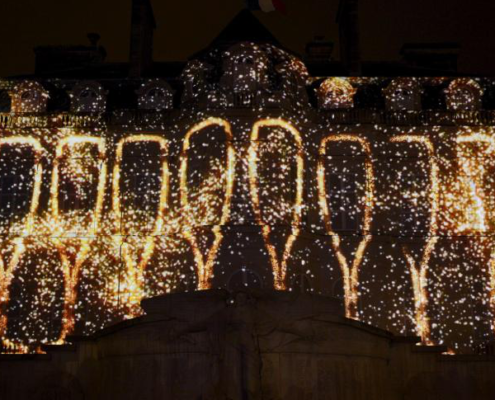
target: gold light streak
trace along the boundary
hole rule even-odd
[[[488,174],[483,160],[474,159],[464,156],[464,152],[458,148],[460,166],[463,172],[461,184],[463,188],[470,200],[466,208],[463,208],[464,214],[464,220],[458,228],[459,231],[476,232],[484,233],[488,230],[487,220],[486,199],[486,195],[483,190],[484,177]],[[495,137],[482,132],[471,132],[457,137],[456,142],[458,146],[465,145],[469,143],[481,143],[488,146],[486,150],[483,154],[489,157],[495,155]],[[488,265],[489,281],[489,303],[492,314],[492,327],[495,333],[495,245],[492,238],[488,238],[492,248]]]
[[[429,319],[427,314],[428,298],[428,276],[429,262],[431,255],[438,240],[438,235],[439,187],[439,180],[438,176],[439,170],[435,155],[434,147],[429,138],[423,136],[413,135],[401,135],[391,138],[391,142],[398,143],[413,143],[425,147],[427,151],[430,164],[430,172],[429,176],[430,184],[430,221],[428,237],[419,265],[411,253],[407,245],[402,246],[404,254],[409,265],[411,276],[414,295],[416,331],[421,338],[423,344],[432,344]]]
[[[75,324],[74,310],[77,294],[77,286],[82,265],[87,259],[91,248],[91,244],[99,230],[104,199],[107,175],[107,165],[104,159],[106,154],[105,139],[91,136],[71,136],[61,140],[57,145],[50,190],[51,215],[55,229],[54,242],[61,257],[64,280],[64,306],[61,332],[58,343],[63,343],[67,335],[73,332]],[[100,163],[95,209],[90,211],[91,221],[87,234],[69,238],[64,238],[64,225],[60,221],[63,217],[60,212],[59,205],[60,164],[63,162],[66,150],[70,150],[72,146],[87,144],[97,146]],[[74,262],[71,262],[64,240],[77,241],[78,247]],[[75,222],[70,222],[69,226],[73,226]]]
[[[276,290],[286,290],[286,283],[287,263],[290,257],[293,245],[300,232],[301,219],[303,203],[303,185],[304,163],[304,153],[302,139],[298,130],[286,121],[279,119],[264,119],[255,123],[251,132],[251,142],[248,155],[249,175],[250,192],[257,223],[262,226],[262,233],[267,250],[269,254],[274,276],[274,285]],[[286,243],[281,258],[277,253],[275,246],[272,244],[270,239],[271,227],[263,219],[260,206],[258,165],[259,159],[259,130],[266,127],[275,127],[284,129],[292,135],[295,141],[297,148],[297,153],[296,160],[297,164],[296,193],[295,203],[292,207],[292,213],[291,232]]]
[[[165,215],[168,210],[169,187],[168,140],[156,135],[144,135],[134,135],[123,139],[118,143],[116,153],[116,159],[113,172],[113,186],[112,207],[119,233],[115,237],[117,244],[121,249],[121,255],[126,265],[129,289],[133,294],[130,300],[133,314],[137,312],[136,307],[139,306],[144,294],[144,272],[149,261],[154,253],[156,236],[161,232],[164,226]],[[132,250],[126,239],[133,232],[128,232],[122,218],[122,209],[120,188],[122,163],[124,146],[133,143],[141,143],[146,142],[156,143],[160,146],[161,166],[161,179],[159,203],[152,231],[145,236],[144,243],[144,247],[140,255],[137,260],[134,259]]]
[[[467,231],[472,232],[483,232],[487,230],[487,219],[483,189],[483,179],[486,175],[486,171],[484,163],[470,157],[465,157],[465,152],[459,147],[468,143],[480,143],[487,144],[489,147],[486,154],[494,154],[495,148],[495,139],[491,136],[480,132],[459,136],[456,140],[458,147],[458,157],[462,171],[461,180],[462,188],[469,198],[468,204],[463,208],[464,218],[464,222],[457,228],[461,232]]]
[[[323,214],[327,234],[331,236],[331,242],[341,269],[344,285],[346,318],[359,319],[358,307],[359,293],[359,271],[365,251],[372,237],[370,231],[372,220],[372,214],[375,202],[375,186],[370,144],[366,139],[354,135],[344,134],[326,136],[322,141],[320,145],[317,173],[318,187],[318,194],[319,204]],[[358,143],[364,150],[366,155],[365,164],[366,186],[364,206],[363,234],[363,238],[360,242],[351,265],[342,251],[341,246],[341,237],[333,230],[331,220],[331,210],[328,204],[328,195],[326,187],[324,158],[326,154],[327,144],[333,142],[349,142]]]
[[[27,147],[36,161],[15,169],[28,187],[30,206],[15,222],[2,224],[0,268],[0,339],[6,352],[31,352],[41,343],[60,343],[75,331],[89,333],[121,318],[133,317],[141,313],[139,304],[142,297],[190,288],[190,275],[197,275],[197,290],[210,289],[219,253],[241,258],[250,253],[250,246],[237,246],[245,237],[234,228],[224,229],[230,220],[231,204],[237,173],[248,175],[238,183],[249,192],[256,223],[260,228],[275,289],[288,289],[288,266],[309,264],[329,247],[336,256],[344,285],[346,316],[372,323],[386,319],[385,329],[407,329],[396,316],[402,312],[404,269],[387,272],[387,288],[400,294],[388,304],[371,292],[378,283],[364,278],[368,264],[380,271],[381,259],[387,259],[394,268],[403,260],[411,277],[415,329],[424,344],[431,344],[437,334],[459,350],[478,343],[470,336],[467,344],[454,326],[434,325],[431,303],[437,289],[452,297],[446,282],[461,288],[437,315],[450,323],[453,319],[446,312],[459,313],[458,322],[486,335],[487,325],[478,326],[476,321],[486,315],[466,315],[463,306],[467,300],[491,309],[492,330],[495,335],[495,241],[491,235],[493,204],[490,191],[493,185],[491,157],[495,154],[495,137],[489,128],[464,128],[456,135],[433,128],[436,137],[402,133],[390,140],[421,152],[424,188],[411,196],[416,201],[420,197],[429,209],[425,218],[431,222],[421,243],[403,245],[399,255],[381,240],[370,250],[373,209],[378,198],[377,188],[390,184],[390,193],[382,193],[384,211],[395,209],[394,199],[407,183],[402,176],[397,182],[388,182],[393,176],[375,165],[371,150],[385,144],[357,134],[335,132],[319,141],[320,127],[313,127],[314,138],[304,136],[290,123],[280,119],[260,119],[249,128],[250,142],[242,168],[236,172],[236,155],[232,130],[246,128],[247,121],[233,122],[218,118],[207,118],[185,133],[175,126],[172,140],[160,133],[132,135],[117,142],[94,135],[69,136],[65,133],[47,135],[48,130],[35,130],[27,136],[0,137],[0,153],[6,146]],[[363,156],[358,165],[362,181],[367,180],[358,200],[361,231],[351,240],[352,252],[347,252],[348,241],[332,222],[332,193],[325,181],[329,177],[331,148],[342,145],[349,146]],[[133,143],[150,142],[160,148],[161,158],[149,172],[156,183],[146,186],[153,198],[152,209],[127,205],[124,190],[127,178],[126,157]],[[303,203],[304,148],[319,145],[317,172],[317,197],[306,196],[311,206],[319,206],[330,242],[317,240],[297,250],[297,262],[295,244],[301,232]],[[65,209],[63,195],[66,179],[83,193],[91,181],[91,209]],[[178,182],[177,199],[180,207],[169,208],[170,187],[169,156],[170,148],[180,151],[179,167],[171,170]],[[208,141],[213,130],[223,141],[210,147],[216,153],[195,157],[204,139]],[[454,237],[461,232],[476,238],[466,243],[453,239],[439,247],[438,234],[442,228]],[[42,184],[45,150],[40,143],[53,150],[53,169]],[[331,289],[318,279],[319,273],[311,265],[306,273],[315,278],[315,293],[327,293]],[[437,139],[449,157],[457,156],[457,160],[435,158]],[[472,274],[483,275],[484,288],[470,286]],[[250,209],[239,207],[239,221],[249,220]],[[433,264],[440,265],[444,260],[447,267],[439,269],[433,286]],[[445,201],[447,213],[439,215],[440,193]],[[275,178],[280,187],[262,185],[268,178]],[[391,128],[376,127],[379,133],[389,138]],[[28,280],[16,291],[13,285],[27,276]],[[147,278],[151,268],[158,279],[152,283]],[[468,251],[469,259],[460,257],[457,251]],[[63,284],[63,299],[59,299],[57,288]],[[63,302],[62,322],[57,307]],[[276,163],[277,173],[271,171],[270,162]],[[115,161],[105,158],[115,150]],[[287,227],[276,227],[278,217]],[[482,260],[484,265],[478,271],[475,264]],[[193,274],[188,263],[194,257]],[[48,314],[55,321],[48,326]],[[200,169],[194,162],[204,160]],[[21,299],[13,298],[14,293],[20,293]],[[222,276],[218,283],[227,285]],[[36,293],[28,292],[37,285]]]
[[[8,319],[5,311],[10,298],[9,288],[14,275],[14,272],[25,249],[24,239],[28,234],[32,232],[34,219],[38,209],[41,191],[42,177],[43,171],[42,158],[44,150],[37,139],[29,137],[23,137],[13,136],[15,137],[0,138],[0,150],[2,146],[24,146],[31,147],[34,151],[35,155],[33,191],[28,214],[25,218],[22,230],[22,234],[14,239],[14,249],[12,257],[6,266],[2,256],[0,256],[0,337],[5,345],[8,343],[4,337],[7,327]]]
[[[212,232],[214,236],[213,243],[205,256],[203,255],[199,247],[197,238],[194,232],[194,226],[182,226],[185,239],[189,242],[193,252],[197,268],[198,278],[198,290],[208,290],[211,286],[211,279],[213,272],[213,265],[219,248],[223,238],[222,230],[222,225],[226,224],[230,217],[230,208],[233,191],[234,190],[236,157],[235,151],[233,145],[233,136],[230,123],[220,118],[209,118],[192,127],[185,136],[180,157],[180,193],[181,213],[185,215],[189,214],[191,206],[189,200],[189,189],[187,181],[188,161],[188,154],[191,138],[205,129],[212,126],[218,126],[223,127],[226,138],[227,155],[226,162],[226,180],[225,197],[219,223],[214,225]]]

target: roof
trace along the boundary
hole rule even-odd
[[[242,42],[269,43],[280,46],[278,41],[266,27],[255,17],[251,11],[244,9],[238,13],[213,41],[211,45],[212,47],[219,46],[229,46],[236,43]]]
[[[406,43],[402,46],[401,50],[401,54],[407,51],[433,51],[437,52],[444,51],[452,51],[457,52],[461,49],[459,43],[453,42],[435,42],[431,43]]]

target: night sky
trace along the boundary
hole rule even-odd
[[[361,0],[360,10],[363,59],[380,61],[398,59],[401,45],[406,42],[430,42],[453,41],[462,44],[459,71],[474,74],[495,75],[495,2],[488,0],[452,1],[439,0]],[[101,44],[107,49],[108,55],[107,61],[126,61],[129,47],[130,6],[131,0],[0,0],[0,13],[2,19],[0,26],[0,76],[5,76],[30,73],[34,70],[34,55],[32,48],[37,45],[87,44],[86,33],[97,32],[102,36]],[[155,36],[155,61],[182,60],[209,44],[212,40],[243,6],[243,0],[152,0],[158,26]],[[323,35],[326,39],[338,43],[337,26],[335,22],[338,0],[284,0],[288,9],[288,15],[255,13],[260,19],[286,47],[298,53],[303,53],[305,44],[316,35]],[[338,59],[338,45],[332,55]]]

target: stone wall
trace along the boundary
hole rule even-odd
[[[45,347],[46,355],[0,355],[0,399],[106,399],[241,400],[252,399],[275,400],[336,399],[340,400],[459,399],[491,399],[495,394],[495,356],[457,356],[445,355],[446,348],[417,346],[418,339],[397,337],[387,332],[343,317],[342,308],[338,301],[327,297],[286,292],[251,291],[246,292],[207,291],[169,295],[143,301],[145,316],[124,322],[102,331],[90,338],[71,338],[71,345]]]

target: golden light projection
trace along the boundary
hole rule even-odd
[[[318,98],[320,107],[324,109],[335,109],[352,108],[354,105],[354,97],[356,93],[356,90],[349,81],[343,78],[329,78],[322,82],[318,90]]]
[[[453,110],[465,111],[476,110],[480,108],[483,91],[478,82],[470,78],[459,78],[452,81],[446,91],[446,100],[448,109]]]
[[[24,242],[24,238],[31,233],[34,227],[34,219],[38,209],[43,171],[42,159],[44,151],[38,140],[28,137],[10,137],[8,138],[0,138],[0,152],[3,146],[14,146],[29,147],[33,149],[35,156],[34,171],[34,182],[30,204],[28,213],[23,219],[20,229],[20,235],[12,239],[3,239],[2,253],[0,256],[0,337],[3,341],[8,342],[5,336],[8,320],[5,310],[10,298],[9,287],[11,283],[20,258],[25,249]],[[9,261],[5,259],[3,254],[6,246],[4,246],[8,241],[12,241],[14,249]]]
[[[458,230],[461,232],[485,232],[487,229],[487,215],[485,194],[483,190],[484,186],[483,182],[486,178],[487,173],[484,158],[495,154],[495,138],[486,134],[477,132],[459,136],[456,140],[458,155],[461,171],[461,191],[467,194],[468,198],[468,202],[463,208],[464,221],[459,225]],[[473,157],[466,148],[469,143],[473,144],[484,145],[483,153],[482,157],[477,156]]]
[[[130,303],[131,315],[137,314],[141,300],[144,294],[144,271],[155,249],[156,237],[162,232],[168,207],[169,187],[168,141],[160,136],[152,135],[134,135],[121,140],[117,145],[116,162],[114,167],[112,185],[113,189],[112,204],[113,213],[116,220],[117,233],[114,237],[116,244],[121,250],[122,257],[126,266],[126,282],[128,290],[131,294],[129,298]],[[161,183],[159,191],[159,201],[152,229],[143,239],[143,234],[137,229],[129,230],[122,218],[124,212],[121,202],[122,197],[121,188],[121,175],[124,147],[130,144],[143,142],[157,143],[160,148],[161,164]]]
[[[230,214],[230,206],[234,187],[235,177],[236,157],[233,145],[233,136],[230,124],[225,120],[217,118],[210,118],[192,127],[187,133],[184,139],[182,150],[180,157],[180,192],[181,214],[184,216],[191,216],[182,227],[183,234],[190,244],[193,251],[196,263],[198,278],[198,290],[205,290],[211,288],[211,279],[213,271],[213,266],[218,250],[223,238],[222,231],[222,226],[228,222]],[[212,231],[214,238],[213,242],[209,250],[204,255],[201,251],[196,234],[194,231],[197,227],[195,215],[198,211],[194,210],[190,201],[188,179],[188,173],[189,151],[191,144],[191,139],[196,135],[200,135],[207,127],[218,126],[223,127],[226,139],[225,143],[227,152],[225,163],[226,181],[224,199],[219,222],[213,226]]]
[[[331,237],[331,242],[339,263],[343,277],[346,315],[348,318],[359,319],[358,310],[359,288],[359,271],[365,251],[372,237],[370,231],[372,220],[372,213],[374,206],[374,196],[375,188],[373,167],[371,157],[371,147],[367,140],[355,135],[342,134],[340,135],[329,135],[324,138],[320,144],[317,174],[318,184],[318,196],[320,208],[323,214],[327,234]],[[327,193],[327,187],[325,179],[325,159],[328,143],[354,142],[359,144],[363,148],[366,155],[365,166],[366,182],[365,186],[364,207],[364,217],[362,231],[363,238],[360,242],[351,264],[348,259],[344,254],[341,248],[341,236],[333,230],[331,219],[331,209],[328,204],[328,198],[331,193]]]
[[[495,225],[494,168],[495,135],[493,129],[460,127],[446,133],[440,127],[420,128],[356,127],[312,124],[303,119],[269,118],[262,114],[246,119],[224,115],[194,122],[189,120],[143,133],[129,127],[108,134],[103,127],[84,130],[19,128],[0,135],[0,303],[0,331],[2,352],[36,352],[43,343],[62,343],[72,335],[88,335],[108,325],[141,314],[140,299],[180,291],[229,288],[232,275],[249,270],[259,288],[300,291],[343,297],[347,316],[404,335],[420,335],[423,344],[447,344],[453,352],[474,351],[480,340],[489,340],[495,333],[495,245],[491,233]],[[352,179],[351,204],[342,201],[333,186],[342,176]],[[353,208],[350,228],[337,226],[341,214],[350,213],[345,207]],[[406,205],[411,218],[397,221],[397,208]],[[344,147],[348,152],[344,161],[333,155]],[[404,167],[415,151],[421,154]],[[13,204],[15,196],[27,199]]]
[[[295,241],[300,232],[303,201],[303,187],[304,159],[302,139],[299,131],[290,124],[282,120],[274,119],[268,119],[256,122],[253,127],[251,133],[248,159],[249,167],[249,176],[250,192],[257,223],[262,227],[262,232],[266,247],[268,251],[273,270],[275,286],[276,290],[282,290],[286,289],[286,282],[287,264]],[[272,243],[270,237],[272,227],[264,220],[260,204],[260,191],[258,167],[260,147],[260,130],[263,128],[274,128],[274,127],[283,129],[290,133],[294,140],[297,150],[296,160],[297,168],[295,180],[296,188],[295,199],[294,204],[289,207],[292,215],[291,222],[291,230],[281,256],[278,255],[275,247]]]
[[[40,83],[33,81],[24,81],[17,84],[14,89],[9,92],[12,100],[12,111],[16,113],[34,113],[46,111],[47,103],[50,96],[48,92]]]
[[[487,235],[482,238],[482,243],[487,243],[491,250],[488,263],[489,283],[489,302],[493,315],[492,327],[495,331],[495,243],[492,236],[488,234],[490,228],[489,223],[489,215],[491,211],[486,182],[491,175],[488,167],[492,166],[490,159],[495,153],[495,137],[483,131],[471,132],[460,135],[456,138],[457,148],[457,154],[461,171],[460,178],[460,192],[464,194],[464,200],[462,210],[462,218],[457,227],[459,232],[464,234]],[[472,145],[482,146],[473,150]]]
[[[430,185],[430,216],[428,236],[420,261],[415,260],[408,246],[403,244],[403,251],[409,265],[414,295],[414,299],[417,335],[421,337],[423,343],[427,344],[431,344],[430,331],[430,326],[427,313],[428,299],[428,270],[430,258],[438,239],[438,220],[437,222],[439,207],[439,171],[435,156],[435,150],[433,145],[429,139],[423,136],[413,135],[400,135],[392,138],[391,141],[397,143],[408,143],[418,145],[426,148],[430,165],[429,177]]]
[[[57,147],[53,170],[50,194],[51,198],[51,215],[54,228],[54,241],[61,257],[64,279],[64,308],[62,320],[62,328],[59,341],[62,343],[67,335],[73,332],[75,322],[74,313],[74,306],[77,294],[76,287],[83,263],[87,260],[91,249],[91,244],[99,231],[107,176],[107,166],[105,160],[106,151],[105,140],[101,138],[86,136],[73,136],[61,140]],[[78,215],[61,213],[59,205],[60,178],[64,157],[72,160],[68,167],[72,177],[83,179],[87,173],[87,168],[75,168],[74,163],[80,167],[82,163],[88,162],[88,158],[81,158],[76,161],[71,157],[67,157],[67,152],[74,152],[76,147],[86,145],[95,146],[98,151],[98,165],[99,173],[96,194],[96,203],[94,209],[88,210],[88,214],[85,219]],[[77,235],[66,236],[66,232],[72,229],[76,226],[80,229]]]
[[[393,80],[383,91],[385,98],[387,109],[392,111],[419,110],[421,109],[421,95],[423,91],[420,81],[416,78],[410,77],[401,77]]]

